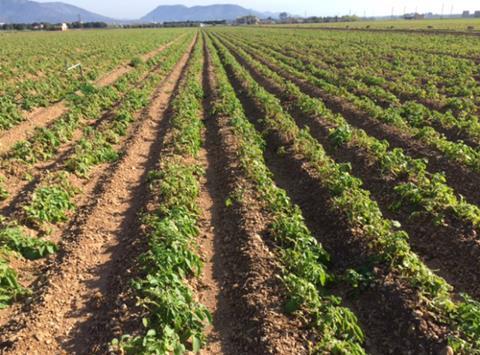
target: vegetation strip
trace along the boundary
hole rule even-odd
[[[308,71],[317,78],[326,80],[334,84],[338,84],[360,97],[364,96],[369,98],[378,105],[388,108],[392,108],[399,112],[401,116],[416,127],[421,128],[430,126],[449,137],[460,136],[467,138],[468,144],[478,148],[479,143],[480,125],[475,116],[476,106],[468,100],[437,93],[434,100],[424,97],[415,85],[409,85],[402,75],[402,83],[389,81],[382,77],[383,72],[379,72],[374,75],[357,71],[353,80],[344,67],[336,67],[334,62],[322,61],[317,57],[323,55],[317,50],[312,51],[302,43],[301,47],[305,52],[299,51],[300,45],[284,47],[273,43],[268,43],[269,50],[296,60]],[[249,42],[257,48],[265,48],[265,45]],[[387,63],[377,63],[381,67]],[[469,80],[466,75],[461,80]],[[471,90],[469,86],[465,91]]]
[[[98,169],[92,177],[95,181],[86,185],[89,190],[94,189],[96,198],[87,200],[87,205],[76,213],[75,219],[62,232],[61,253],[48,261],[44,268],[48,277],[40,280],[40,288],[36,288],[32,298],[24,302],[28,310],[16,306],[7,312],[8,322],[2,324],[1,349],[11,353],[24,353],[33,348],[42,353],[70,351],[108,352],[108,342],[123,330],[122,315],[116,312],[125,310],[116,306],[123,300],[130,274],[129,270],[135,266],[135,260],[143,248],[134,231],[141,232],[137,223],[137,214],[146,198],[146,183],[147,171],[153,166],[162,142],[165,128],[165,109],[172,96],[173,89],[182,74],[194,43],[190,42],[180,59],[156,89],[151,102],[131,131],[127,140],[122,143],[124,152],[118,162],[112,165],[104,172]]]
[[[282,99],[283,107],[294,115],[297,121],[306,121],[305,125],[311,128],[316,138],[327,144],[330,152],[348,163],[352,159],[356,163],[355,170],[362,178],[369,190],[384,210],[407,226],[416,250],[423,257],[440,257],[442,262],[435,265],[442,272],[450,273],[455,272],[463,277],[449,281],[458,289],[478,298],[478,292],[475,282],[477,272],[475,265],[479,250],[477,244],[478,239],[477,234],[480,218],[480,209],[475,205],[468,203],[462,196],[458,197],[453,189],[447,185],[443,173],[429,174],[425,160],[411,158],[400,148],[390,150],[388,141],[380,141],[367,135],[363,130],[350,126],[342,116],[334,114],[326,108],[322,101],[304,94],[293,82],[285,82],[283,78],[260,63],[243,50],[241,44],[227,45],[245,67],[249,69],[269,90]],[[430,235],[424,237],[422,227],[436,231],[435,244],[431,243],[432,239]],[[449,252],[441,255],[437,247],[441,242]],[[457,256],[463,254],[465,259],[459,260]],[[351,158],[343,158],[344,154]],[[379,180],[383,182],[379,188]]]
[[[73,96],[72,101],[75,107],[47,128],[39,128],[31,138],[25,141],[18,142],[8,154],[2,163],[5,169],[8,169],[9,162],[19,161],[29,164],[33,164],[39,161],[44,161],[50,159],[57,151],[61,144],[69,141],[72,137],[74,130],[86,127],[91,121],[101,116],[104,111],[114,106],[115,103],[132,90],[141,79],[145,79],[145,75],[151,70],[163,66],[166,59],[170,58],[170,55],[178,50],[180,46],[188,42],[188,38],[184,38],[178,45],[168,48],[157,56],[151,59],[143,65],[138,66],[135,70],[129,73],[116,82],[114,85],[98,89],[91,86],[85,86],[81,95]],[[133,100],[127,94],[126,100]],[[143,88],[141,87],[136,89],[137,92]],[[145,82],[142,87],[145,88]]]
[[[330,95],[308,83],[272,65],[271,60],[267,61],[256,54],[251,54],[263,64],[282,76],[286,80],[294,83],[301,88],[303,92],[311,96],[318,97],[322,99],[326,106],[330,108],[333,112],[341,113],[351,124],[364,129],[371,135],[382,139],[387,138],[392,146],[401,147],[410,153],[410,155],[423,159],[429,159],[428,169],[433,172],[445,173],[448,178],[448,184],[453,187],[469,201],[478,204],[480,201],[476,193],[476,185],[479,178],[478,174],[470,169],[460,166],[454,162],[438,154],[438,152],[424,145],[420,145],[418,141],[414,140],[399,129],[390,127],[385,124],[379,124],[367,114],[361,112],[337,97]]]
[[[85,86],[88,81],[96,80],[101,74],[109,71],[136,54],[150,51],[178,36],[178,32],[174,30],[160,35],[151,36],[147,32],[137,31],[131,32],[129,37],[120,31],[112,31],[104,34],[93,31],[91,36],[84,33],[80,35],[70,34],[67,40],[54,35],[48,40],[48,46],[42,41],[35,41],[38,34],[28,35],[20,35],[25,42],[18,44],[18,39],[2,38],[2,48],[5,60],[5,69],[10,67],[12,59],[16,61],[15,70],[5,70],[3,79],[0,84],[1,101],[0,110],[0,130],[6,130],[18,124],[24,120],[23,110],[29,111],[37,107],[44,107],[50,104],[63,99]],[[66,71],[65,62],[74,61],[75,59],[82,64],[82,74],[78,70]],[[20,56],[7,53],[15,53],[21,45],[23,50]],[[71,53],[71,45],[77,45],[78,53]],[[45,60],[28,61],[32,55]],[[108,35],[108,39],[103,35]]]
[[[203,332],[206,322],[211,322],[211,316],[206,308],[195,301],[187,279],[193,276],[199,277],[203,265],[194,242],[199,232],[198,225],[200,216],[197,203],[200,191],[199,178],[204,172],[196,161],[192,163],[190,159],[196,159],[201,145],[201,112],[203,93],[201,85],[202,57],[202,46],[199,40],[191,57],[189,67],[172,103],[171,132],[167,136],[158,170],[150,173],[151,193],[157,201],[154,212],[144,216],[143,221],[147,227],[149,251],[141,258],[145,276],[134,282],[134,287],[140,298],[140,302],[146,313],[143,321],[146,331],[143,335],[133,336],[125,335],[119,340],[114,340],[113,347],[121,349],[127,353],[184,353],[191,342],[191,351],[197,352],[205,345],[206,339]]]
[[[113,98],[101,101],[101,97],[91,97],[92,101],[86,99],[80,107],[79,114],[73,120],[68,119],[68,124],[63,120],[56,121],[52,127],[39,130],[37,134],[28,141],[18,142],[21,147],[17,152],[13,151],[1,160],[0,165],[4,168],[5,176],[12,179],[11,188],[12,195],[10,199],[16,201],[24,188],[33,189],[40,179],[44,170],[55,171],[60,169],[73,171],[80,175],[85,175],[92,166],[107,161],[114,161],[118,156],[113,147],[119,143],[120,138],[126,134],[126,130],[136,117],[132,110],[140,108],[144,106],[152,89],[152,84],[164,75],[163,68],[172,64],[170,57],[177,55],[187,43],[186,41],[166,50],[156,58],[136,69],[138,73],[130,77],[124,77],[125,81],[119,87],[115,87],[115,103],[111,102]],[[105,102],[110,106],[107,111],[97,107],[99,102]],[[97,138],[94,145],[81,136]],[[9,212],[16,207],[10,203]],[[71,165],[67,170],[65,167],[65,162]],[[18,183],[18,179],[26,181]],[[76,155],[72,150],[77,149]],[[75,143],[82,145],[76,147]]]
[[[478,32],[474,20],[328,24],[325,31],[306,30],[324,25],[282,26],[223,26],[214,21],[201,28],[96,30],[56,32],[7,32],[0,34],[0,294],[0,353],[43,353],[182,354],[193,353],[332,354],[480,354],[480,238],[480,79],[479,40],[461,33]],[[426,29],[429,35],[399,29]],[[237,22],[257,22],[252,15]],[[456,32],[450,37],[439,25]]]

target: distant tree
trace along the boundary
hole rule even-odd
[[[283,12],[281,13],[280,13],[279,17],[282,22],[287,21],[289,16],[287,12]]]

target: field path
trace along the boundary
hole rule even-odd
[[[215,184],[216,180],[213,175],[217,174],[208,159],[206,150],[202,149],[199,156],[201,162],[207,172],[207,178],[202,179],[201,184],[201,193],[199,201],[199,206],[202,213],[200,223],[200,231],[199,243],[201,255],[204,262],[201,279],[199,280],[198,293],[199,301],[207,307],[212,314],[218,314],[221,294],[221,281],[216,277],[215,272],[216,266],[222,258],[216,252],[216,241],[221,231],[221,222],[218,217],[218,204],[215,204],[214,199],[221,202],[222,194],[220,190],[222,187]],[[206,349],[209,353],[216,354],[222,353],[221,339],[220,333],[223,332],[212,325],[207,328],[206,333],[209,340],[208,349]]]
[[[66,248],[65,257],[52,269],[40,301],[32,306],[32,310],[23,316],[18,314],[20,331],[13,330],[1,341],[5,345],[10,345],[7,351],[16,354],[91,353],[92,340],[101,336],[88,326],[91,321],[101,317],[105,300],[113,296],[109,293],[118,273],[118,266],[125,262],[129,262],[128,257],[131,252],[131,244],[137,236],[133,231],[138,212],[142,205],[145,192],[145,181],[149,166],[156,162],[155,149],[158,153],[159,139],[158,135],[173,91],[182,74],[190,54],[190,50],[182,58],[164,82],[160,86],[149,108],[149,116],[138,129],[129,145],[127,152],[115,170],[102,195],[96,196],[98,203],[79,228],[76,244],[71,242]],[[88,335],[85,330],[93,331]]]
[[[122,76],[130,72],[134,68],[129,65],[129,63],[126,63],[112,71],[96,81],[95,85],[99,87],[104,87],[112,84],[118,80]],[[160,47],[154,50],[142,55],[140,58],[145,62],[151,59],[178,41],[186,35],[181,35],[171,41]]]

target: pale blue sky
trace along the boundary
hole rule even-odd
[[[234,3],[249,8],[262,11],[286,11],[300,15],[306,14],[322,16],[348,14],[351,10],[351,14],[363,15],[365,10],[367,16],[380,15],[390,15],[393,7],[395,14],[402,14],[405,10],[413,13],[416,9],[420,12],[431,12],[441,13],[443,4],[444,14],[449,14],[453,7],[454,13],[459,13],[463,10],[480,10],[480,0],[451,0],[447,1],[437,0],[324,0],[313,1],[309,0],[223,0],[214,1],[204,0],[106,0],[60,0],[107,16],[119,18],[127,18],[131,19],[141,17],[159,5],[183,4],[188,6],[197,5],[205,5],[219,3]],[[37,0],[42,2],[46,2],[54,0]]]

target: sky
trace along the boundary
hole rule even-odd
[[[464,10],[480,10],[480,2],[476,0],[451,0],[447,1],[437,0],[335,0],[294,0],[219,0],[215,1],[203,0],[98,0],[58,0],[107,16],[122,19],[134,19],[143,16],[159,5],[171,5],[182,4],[188,6],[227,3],[237,4],[253,10],[278,12],[285,11],[296,15],[321,16],[328,16],[352,14],[372,16],[391,15],[392,11],[397,15],[407,12],[428,12],[441,13],[443,8],[444,14],[450,14],[453,6],[453,13],[460,13]],[[42,2],[48,2],[54,0],[36,0]]]

